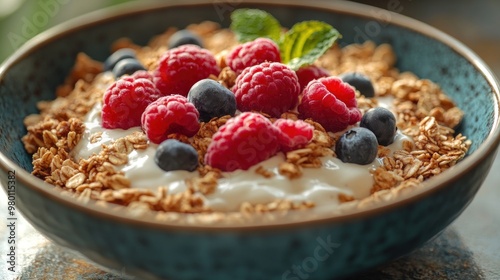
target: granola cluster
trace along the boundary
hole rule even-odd
[[[157,211],[159,220],[172,220],[180,213],[201,213],[210,214],[205,221],[219,220],[227,214],[215,212],[204,205],[202,196],[212,194],[217,189],[217,181],[224,176],[221,171],[204,164],[203,159],[213,134],[228,120],[229,116],[214,119],[201,125],[199,132],[191,138],[174,135],[169,136],[190,144],[199,152],[199,177],[186,180],[187,190],[181,193],[171,194],[167,186],[158,186],[156,190],[131,188],[131,181],[117,167],[127,163],[131,151],[147,149],[149,143],[145,134],[140,131],[116,140],[112,144],[103,146],[101,152],[85,159],[76,159],[72,151],[82,137],[85,130],[83,119],[90,110],[102,100],[103,92],[115,80],[111,75],[102,74],[102,64],[83,54],[78,54],[74,67],[63,85],[58,88],[56,100],[38,102],[39,114],[27,116],[25,122],[27,133],[22,140],[27,151],[33,155],[33,175],[75,196],[82,201],[92,200],[127,206],[141,213],[145,211]],[[367,98],[357,95],[358,105],[362,112],[377,106],[379,98],[391,98],[399,129],[414,140],[405,142],[402,150],[391,153],[386,147],[380,146],[378,154],[384,164],[372,171],[374,182],[370,197],[357,201],[348,195],[339,195],[338,199],[343,204],[353,203],[358,207],[396,196],[400,191],[416,187],[425,180],[440,173],[454,165],[465,156],[471,143],[461,134],[456,135],[454,129],[461,121],[463,113],[441,89],[437,84],[425,79],[420,79],[410,72],[400,73],[395,67],[396,57],[390,45],[385,44],[377,46],[372,42],[341,47],[336,45],[317,61],[317,65],[326,69],[333,75],[355,71],[365,74],[371,78],[375,86],[376,98]],[[314,127],[314,137],[305,147],[285,153],[286,160],[278,166],[279,173],[293,180],[301,176],[304,168],[322,168],[321,157],[334,154],[332,148],[339,136],[328,132],[319,124],[311,120],[305,120]],[[187,27],[203,38],[207,48],[215,53],[222,71],[218,77],[210,77],[229,88],[234,84],[237,75],[225,65],[224,56],[231,47],[237,44],[234,34],[212,22],[205,22]],[[165,33],[153,38],[147,46],[138,46],[127,39],[118,40],[112,47],[112,51],[125,47],[135,49],[139,60],[149,69],[154,68],[161,54],[165,52],[168,39],[176,30],[171,27]],[[313,202],[294,203],[284,200],[279,200],[264,204],[242,203],[238,217],[255,213],[286,212],[290,210],[309,209],[315,206]],[[260,165],[255,172],[265,178],[273,177],[274,173]],[[296,112],[286,112],[280,118],[298,119]],[[97,141],[102,135],[98,133],[91,135],[91,142]],[[267,116],[272,121],[276,120]]]

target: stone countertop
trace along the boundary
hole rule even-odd
[[[422,247],[408,255],[352,278],[348,280],[415,279],[500,279],[500,199],[500,172],[491,172],[471,204],[458,219],[437,237]],[[426,22],[448,33],[466,44],[482,57],[499,76],[500,74],[500,53],[497,49],[500,44],[500,18],[496,14],[500,9],[500,1],[492,0],[443,2],[424,0],[417,1],[407,0],[385,0],[369,1],[360,1],[386,9],[396,1],[401,8],[398,12]],[[0,265],[0,279],[17,279],[21,280],[34,279],[105,279],[109,280],[134,279],[126,276],[126,271],[118,274],[111,274],[88,262],[83,258],[60,247],[39,234],[27,221],[20,216],[16,224],[18,241],[17,254],[18,267],[15,273],[9,272],[4,257],[7,247],[7,227],[0,227],[0,250],[2,254]],[[498,154],[491,171],[500,170],[500,155]],[[6,205],[7,199],[4,192],[0,190],[0,205]],[[7,211],[0,211],[0,219],[6,220]],[[86,2],[97,2],[92,0]]]

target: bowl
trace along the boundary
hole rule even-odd
[[[460,42],[426,24],[385,10],[349,2],[331,1],[308,1],[306,5],[295,1],[237,1],[227,2],[194,0],[184,1],[143,2],[100,11],[78,18],[44,32],[24,45],[0,67],[0,175],[2,184],[15,206],[36,229],[56,243],[77,251],[101,266],[145,279],[334,279],[353,275],[409,253],[434,237],[450,224],[469,204],[480,187],[491,167],[500,138],[499,121],[499,84],[492,73],[481,59]],[[277,219],[273,222],[259,222],[217,225],[180,223],[173,221],[159,221],[151,216],[135,216],[120,207],[108,208],[74,199],[31,175],[32,163],[20,140],[26,132],[23,123],[24,116],[37,112],[36,103],[41,100],[49,100],[55,97],[55,88],[64,81],[78,52],[85,52],[91,57],[102,61],[108,56],[110,43],[121,37],[128,37],[138,44],[145,45],[152,36],[160,33],[170,26],[184,27],[190,23],[211,20],[228,26],[230,11],[245,7],[259,8],[271,12],[285,27],[302,20],[316,19],[330,23],[343,34],[342,43],[358,43],[368,40],[392,45],[398,57],[397,67],[403,71],[408,70],[438,83],[466,114],[458,130],[473,142],[465,158],[454,167],[425,182],[420,188],[390,200],[360,209],[353,209],[337,215],[312,219]]]

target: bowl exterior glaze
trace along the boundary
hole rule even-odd
[[[368,17],[371,8],[357,5],[337,3],[302,5],[239,3],[239,7],[257,7],[269,11],[285,26],[291,26],[295,22],[312,19],[325,21],[336,27],[343,35],[341,45],[371,39],[378,43],[391,43],[399,58],[397,66],[401,71],[410,70],[441,85],[465,112],[466,116],[459,130],[473,141],[469,157],[473,157],[477,150],[484,151],[481,159],[469,163],[469,167],[458,173],[444,186],[403,203],[347,219],[297,224],[288,226],[217,230],[148,226],[86,211],[60,198],[54,199],[57,193],[28,174],[32,169],[31,158],[25,151],[19,139],[25,134],[23,117],[36,111],[36,101],[53,99],[56,86],[62,83],[73,64],[76,54],[81,51],[102,62],[108,56],[111,43],[121,37],[129,37],[138,44],[143,45],[154,35],[162,32],[169,26],[184,27],[190,23],[211,20],[227,26],[229,19],[228,10],[217,9],[211,0],[205,4],[192,4],[173,5],[166,2],[164,6],[86,23],[51,36],[43,35],[3,65],[0,71],[0,119],[1,181],[7,182],[7,170],[15,170],[17,175],[16,204],[25,217],[41,232],[59,244],[76,250],[98,264],[134,275],[142,279],[334,279],[355,274],[410,252],[439,233],[461,213],[474,197],[490,168],[496,152],[496,146],[485,149],[484,145],[498,144],[498,87],[484,68],[443,42],[414,29]],[[402,17],[390,14],[395,20]]]

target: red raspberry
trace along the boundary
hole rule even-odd
[[[251,112],[246,112],[228,120],[213,136],[212,141],[209,145],[205,157],[205,163],[213,167],[221,169],[223,171],[233,171],[239,169],[246,170],[255,165],[273,156],[278,152],[279,146],[277,136],[279,132],[277,130],[269,120],[260,114]]]
[[[331,77],[322,78],[310,82],[304,90],[301,102],[298,107],[299,114],[302,119],[310,118],[319,123],[328,131],[337,132],[343,130],[349,126],[354,124],[361,120],[362,115],[360,111],[357,107],[357,102],[355,96],[355,89],[348,84],[343,82],[340,78],[331,76]]]
[[[314,65],[310,65],[308,66],[302,67],[296,71],[299,81],[301,87],[301,91],[307,86],[310,81],[324,77],[326,77],[330,76],[330,75],[327,70],[324,69],[320,67]]]
[[[137,79],[139,78],[143,78],[147,79],[151,81],[154,81],[154,78],[152,74],[146,70],[139,70],[135,72],[131,75],[131,76]]]
[[[136,79],[130,76],[124,76],[116,81],[106,89],[103,99],[103,105],[101,114],[102,120],[102,125],[104,128],[113,129],[117,128],[126,129],[141,125],[141,115],[147,106],[162,95],[151,81],[143,78]]]
[[[257,65],[264,62],[281,62],[279,47],[271,39],[265,38],[258,38],[256,40],[239,45],[229,52],[226,58],[226,64],[234,71],[239,74],[246,68],[252,66]]]
[[[160,98],[153,102],[147,107],[142,115],[142,128],[151,142],[158,144],[167,139],[169,134],[181,134],[190,137],[195,135],[198,131],[200,127],[199,120],[199,113],[192,103],[189,103],[186,97],[179,95],[168,95]]]
[[[183,46],[168,50],[160,59],[158,67],[154,73],[154,80],[157,87],[163,95],[179,94],[187,97],[190,87],[200,80],[207,78],[211,75],[218,75],[220,70],[213,55],[207,50],[194,45],[181,45]]]
[[[277,136],[281,146],[281,150],[285,152],[293,150],[302,147],[306,144],[310,142],[313,137],[314,127],[304,121],[300,120],[295,121],[288,119],[279,119],[274,122],[274,126],[278,128],[280,132]]]
[[[283,113],[294,108],[298,104],[298,100],[300,92],[300,86],[295,72],[282,63],[274,62],[264,62],[264,63],[246,68],[237,78],[232,89],[235,95],[238,109],[241,111],[259,111],[270,115],[274,117],[278,117]]]

